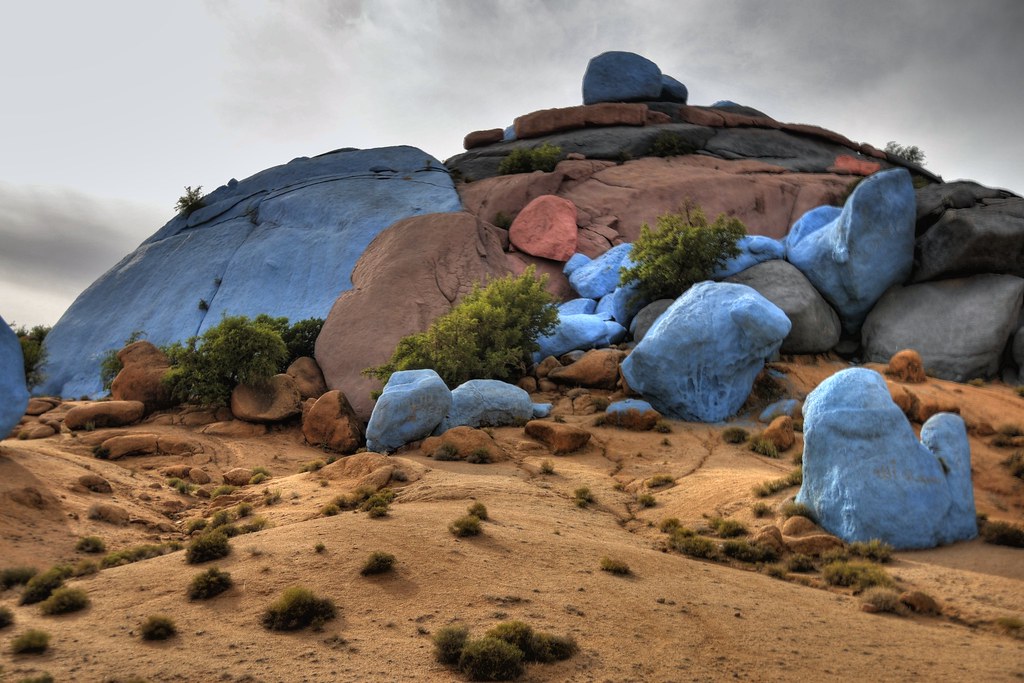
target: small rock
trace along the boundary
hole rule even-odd
[[[896,380],[909,383],[925,383],[926,377],[923,362],[919,353],[912,349],[904,349],[893,355],[890,359],[885,374]]]
[[[591,437],[590,432],[570,425],[537,420],[526,423],[525,434],[542,442],[555,454],[562,454],[576,451],[584,447],[589,441]]]
[[[770,441],[774,444],[779,451],[785,451],[794,445],[795,439],[793,424],[793,419],[787,415],[783,415],[774,419],[765,430],[761,433],[761,437]]]
[[[645,401],[634,399],[626,399],[610,403],[605,412],[605,418],[606,424],[635,431],[648,431],[654,428],[662,416],[650,404]]]
[[[234,468],[225,472],[221,475],[224,483],[229,485],[238,486],[246,486],[253,475],[252,469],[246,468]]]
[[[787,536],[803,536],[809,534],[822,532],[821,528],[810,519],[801,515],[795,515],[784,521],[782,528],[782,533]]]
[[[88,473],[80,476],[77,481],[81,485],[92,492],[101,493],[112,493],[112,488],[109,482],[101,476],[94,473]]]
[[[190,481],[198,485],[203,485],[211,482],[211,477],[207,472],[200,468],[196,467],[193,467],[188,470],[187,476]]]
[[[438,450],[443,447],[454,450],[453,457],[464,460],[472,454],[482,451],[487,452],[490,463],[505,459],[505,454],[492,437],[482,430],[466,426],[457,426],[445,432],[441,435],[429,437],[422,442],[421,451],[428,457],[436,458]]]

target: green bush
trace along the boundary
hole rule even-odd
[[[225,557],[231,552],[227,535],[221,531],[212,531],[193,538],[186,552],[186,561],[191,565]]]
[[[775,459],[779,458],[779,450],[775,443],[770,439],[761,436],[757,436],[750,440],[749,449],[758,454],[766,457]]]
[[[488,519],[489,515],[488,511],[485,505],[479,501],[474,503],[467,508],[467,513],[477,517],[482,521]]]
[[[5,590],[17,585],[26,585],[39,571],[33,567],[11,567],[0,570],[0,591]]]
[[[761,497],[767,497],[784,489],[802,484],[802,468],[798,467],[785,477],[765,482],[754,487],[753,491],[756,496]]]
[[[600,562],[600,570],[616,575],[625,576],[631,574],[631,570],[626,562],[616,559],[607,557],[603,557]]]
[[[663,474],[657,474],[646,480],[645,485],[649,488],[655,488],[665,486],[670,486],[675,484],[675,479],[672,475],[661,473]]]
[[[395,555],[380,551],[374,551],[368,558],[360,570],[360,574],[364,576],[380,574],[388,572],[392,570],[396,561]]]
[[[65,579],[71,576],[71,568],[65,565],[57,565],[42,573],[34,575],[26,584],[25,588],[20,597],[19,604],[26,605],[40,602],[48,598],[54,591],[62,586]]]
[[[171,618],[163,615],[150,615],[142,625],[140,629],[141,638],[148,641],[165,640],[177,635],[177,627]]]
[[[49,598],[48,598],[40,604],[41,613],[47,615],[55,615],[68,613],[81,610],[89,605],[89,600],[85,590],[78,588],[62,587],[53,591]]]
[[[540,474],[550,475],[555,473],[555,469],[554,464],[550,459],[546,459],[541,462],[540,469]]]
[[[29,329],[22,326],[16,327],[12,324],[12,328],[19,340],[23,358],[23,366],[26,385],[30,389],[42,383],[45,378],[41,370],[46,361],[47,353],[44,341],[50,330],[51,326],[37,325]]]
[[[746,442],[749,437],[749,433],[744,429],[740,427],[728,427],[722,431],[722,438],[726,443],[739,444]]]
[[[777,554],[775,550],[768,546],[756,543],[752,543],[742,539],[734,539],[723,542],[722,553],[731,558],[748,563],[769,562],[777,559]]]
[[[100,563],[102,568],[108,568],[120,566],[160,556],[179,549],[181,545],[176,542],[168,542],[160,544],[145,544],[111,552],[104,556]]]
[[[771,515],[772,509],[770,505],[762,501],[758,501],[752,505],[752,512],[756,518],[762,518]]]
[[[100,538],[96,536],[87,536],[79,539],[76,545],[76,550],[80,552],[91,553],[101,553],[105,551],[106,547],[104,541]]]
[[[689,556],[707,559],[712,559],[718,555],[718,550],[716,544],[709,539],[695,535],[691,532],[687,534],[685,529],[677,529],[670,534],[668,543],[670,548]]]
[[[882,586],[887,587],[893,585],[893,581],[883,569],[875,564],[866,562],[846,561],[833,561],[822,568],[822,578],[831,585],[848,587],[852,586],[859,590],[863,590],[875,586]]]
[[[222,571],[215,567],[194,575],[188,587],[187,594],[190,600],[205,600],[216,596],[230,589],[233,584],[230,573]]]
[[[285,590],[281,597],[266,610],[262,617],[262,625],[269,630],[297,630],[311,625],[317,628],[327,621],[336,617],[336,608],[332,600],[328,598],[318,598],[311,590],[298,586],[294,586]]]
[[[283,331],[281,335],[287,349],[289,363],[300,357],[310,357],[314,356],[315,343],[324,323],[324,318],[308,318],[295,323]]]
[[[891,545],[878,539],[872,539],[866,542],[854,542],[849,545],[849,554],[876,562],[885,563],[890,561],[894,550]]]
[[[674,131],[666,130],[662,130],[653,140],[650,146],[648,154],[651,156],[663,157],[667,157],[691,154],[696,151],[695,146],[679,133]]]
[[[656,500],[655,496],[649,493],[645,493],[637,496],[637,503],[643,508],[648,508],[656,506]]]
[[[743,535],[747,535],[748,531],[745,525],[736,520],[717,517],[713,517],[709,519],[709,525],[720,538],[732,538]]]
[[[923,165],[926,157],[925,152],[915,145],[901,145],[894,141],[889,141],[886,145],[884,151],[889,154],[919,165]]]
[[[432,639],[435,649],[435,658],[440,663],[448,665],[457,664],[469,635],[468,627],[461,625],[452,625],[440,628],[434,635]]]
[[[802,573],[815,571],[816,567],[813,558],[807,555],[799,553],[795,553],[786,559],[786,568],[789,572]]]
[[[520,649],[505,641],[494,637],[486,637],[466,642],[462,649],[459,660],[459,669],[472,680],[495,681],[504,681],[516,679],[524,673],[523,653]]]
[[[537,171],[552,172],[562,156],[562,149],[548,143],[544,143],[534,149],[516,149],[503,159],[499,165],[498,174],[502,175]]]
[[[11,644],[11,651],[15,654],[40,654],[44,652],[48,649],[50,639],[50,635],[44,631],[35,629],[31,629],[26,631],[14,639]]]
[[[635,282],[640,294],[646,299],[676,298],[694,284],[709,279],[714,270],[740,253],[736,242],[746,234],[746,228],[739,220],[721,215],[710,225],[701,208],[686,204],[682,213],[661,215],[656,221],[657,231],[653,231],[646,223],[642,225],[639,237],[634,241],[630,259],[635,265],[621,268],[621,282],[625,285]]]
[[[574,501],[577,506],[583,508],[594,502],[594,497],[591,491],[588,487],[580,487],[574,490]]]
[[[805,517],[813,521],[817,521],[815,515],[812,509],[805,504],[799,503],[792,501],[786,501],[780,508],[780,513],[783,519],[788,519],[795,516],[800,516]]]
[[[239,384],[259,385],[268,381],[281,367],[287,359],[288,352],[279,332],[266,315],[253,321],[244,316],[224,316],[219,324],[208,329],[200,336],[189,338],[185,344],[175,343],[166,349],[171,366],[163,379],[175,400],[209,406],[222,406],[229,402],[232,390]]]
[[[175,205],[175,211],[187,217],[197,210],[205,205],[201,185],[194,188],[190,186],[184,186],[185,193],[179,197]]]
[[[477,516],[467,514],[454,520],[449,526],[449,532],[458,537],[466,537],[479,535],[481,531],[480,520]]]
[[[222,484],[213,489],[210,494],[211,500],[222,496],[229,495],[235,492],[238,487],[233,485],[226,484]]]
[[[867,589],[861,596],[862,602],[866,605],[870,605],[874,612],[892,613],[900,615],[904,614],[908,609],[900,602],[899,593],[891,588],[885,587],[878,586]]]
[[[13,613],[10,609],[6,607],[0,606],[0,629],[4,628],[8,626],[13,623]]]
[[[470,379],[481,378],[511,380],[523,374],[532,361],[531,355],[538,349],[537,338],[553,331],[559,318],[551,296],[545,289],[547,277],[535,278],[535,269],[532,265],[518,277],[509,276],[492,280],[485,286],[475,285],[472,291],[447,313],[434,321],[427,331],[402,338],[388,363],[363,370],[365,374],[386,382],[395,371],[433,368],[452,389]]]

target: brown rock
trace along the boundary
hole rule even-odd
[[[100,475],[93,473],[88,473],[80,476],[77,481],[80,485],[93,492],[100,493],[112,493],[112,488],[109,482]]]
[[[551,381],[552,380],[544,379],[538,380],[538,390],[541,392],[556,392],[558,389],[558,385]]]
[[[466,135],[464,139],[464,149],[468,150],[474,148],[502,142],[504,135],[503,129],[499,128],[485,130],[475,131]]]
[[[181,424],[185,426],[196,427],[209,424],[215,422],[230,420],[234,417],[231,412],[230,408],[224,407],[215,409],[191,407],[182,411],[181,416]]]
[[[559,384],[567,384],[584,386],[593,388],[614,389],[619,378],[619,365],[626,356],[625,352],[614,349],[598,349],[588,351],[577,361],[569,365],[552,369],[548,374],[547,378]]]
[[[14,430],[11,436],[16,436],[16,438],[25,440],[46,438],[54,435],[60,428],[56,429],[50,424],[39,422],[32,422]]]
[[[539,363],[536,368],[535,375],[538,380],[546,378],[551,370],[562,367],[558,359],[553,356],[548,356]]]
[[[752,539],[753,543],[772,548],[778,554],[782,554],[786,548],[782,535],[778,527],[773,525],[769,525],[762,528],[755,533]]]
[[[183,464],[179,464],[161,468],[159,471],[162,476],[170,478],[177,478],[184,479],[190,476],[191,466]]]
[[[157,435],[153,434],[129,434],[111,437],[102,442],[102,447],[108,451],[107,459],[116,460],[126,456],[135,455],[152,455],[158,453]]]
[[[325,393],[319,398],[303,419],[302,428],[303,436],[308,444],[325,449],[345,454],[354,453],[362,444],[364,432],[362,423],[355,414],[344,393],[336,389]]]
[[[240,468],[234,468],[225,472],[221,475],[224,483],[235,486],[246,486],[253,475],[252,469],[238,467]]]
[[[891,357],[885,374],[896,380],[909,383],[926,383],[926,377],[922,360],[918,352],[912,349],[905,349],[898,352]]]
[[[932,416],[938,413],[948,413],[959,414],[960,410],[959,406],[953,403],[932,398],[920,399],[915,415],[911,419],[915,422],[922,424]]]
[[[619,410],[611,412],[605,412],[605,424],[635,431],[648,431],[654,428],[662,418],[661,414],[654,410],[640,411],[634,408],[626,410]]]
[[[272,376],[265,385],[239,385],[233,390],[231,398],[231,412],[237,418],[245,421],[262,423],[282,421],[301,413],[301,396],[295,379],[289,375],[284,373]]]
[[[782,528],[782,534],[796,537],[816,533],[821,533],[822,529],[810,519],[801,515],[795,515],[784,521]]]
[[[647,106],[643,104],[611,103],[598,104],[540,110],[516,118],[513,123],[517,139],[526,139],[550,134],[556,132],[577,129],[587,126],[609,126],[620,125],[643,126],[647,120]]]
[[[511,252],[505,255],[505,263],[511,273],[518,276],[522,274],[528,267],[533,266],[536,272],[535,277],[547,277],[547,282],[544,289],[557,300],[568,300],[577,296],[563,272],[564,264],[560,262],[538,257],[522,252]]]
[[[193,467],[188,470],[188,479],[193,483],[200,485],[204,485],[211,482],[211,476],[206,471],[197,467]]]
[[[556,194],[565,176],[562,169],[567,166],[566,162],[561,162],[553,173],[535,173],[504,175],[477,181],[459,186],[460,199],[468,212],[484,221],[493,224],[502,213],[506,218],[511,219],[531,201],[539,196]],[[576,164],[589,162],[571,162]]]
[[[890,384],[889,389],[893,401],[910,420],[916,419],[920,405],[920,401],[916,394],[903,387]]]
[[[248,422],[238,419],[224,421],[211,423],[201,427],[199,431],[204,434],[227,437],[240,438],[246,438],[260,436],[266,433],[267,429],[267,424]]]
[[[123,366],[111,385],[111,396],[117,400],[140,401],[145,405],[146,413],[165,408],[173,404],[170,394],[161,380],[170,366],[166,355],[149,341],[138,341],[124,347],[116,354]]]
[[[565,424],[535,420],[525,424],[525,434],[543,443],[555,454],[561,454],[573,452],[582,448],[588,443],[591,437],[590,432]]]
[[[163,454],[176,455],[193,455],[198,453],[202,453],[204,449],[201,443],[187,436],[166,434],[160,434],[157,439],[158,447],[158,451]]]
[[[101,521],[112,524],[121,525],[128,523],[129,519],[129,513],[123,508],[112,503],[103,502],[94,504],[89,508],[88,515],[89,519]]]
[[[335,303],[316,342],[316,357],[330,388],[343,389],[360,419],[367,419],[372,409],[371,391],[380,388],[380,383],[361,374],[364,369],[387,361],[402,336],[422,331],[472,289],[472,283],[507,274],[506,259],[496,231],[466,213],[444,213],[418,216],[397,222],[375,238],[360,258],[352,274],[353,288],[343,293]]]
[[[439,436],[429,437],[422,442],[421,449],[424,455],[437,459],[436,456],[439,449],[446,446],[450,449],[454,449],[453,457],[464,460],[479,450],[487,451],[490,463],[506,459],[506,454],[490,435],[481,430],[465,426],[460,426],[451,429]]]
[[[936,615],[941,614],[941,608],[937,602],[930,596],[920,591],[910,591],[902,593],[899,597],[899,601],[910,609],[916,613],[928,615]]]
[[[311,398],[318,398],[328,391],[322,372],[314,359],[309,357],[300,357],[291,363],[285,373],[294,379],[300,395],[303,400]]]
[[[775,418],[761,434],[761,437],[770,441],[774,444],[779,451],[784,451],[793,446],[795,442],[795,438],[793,424],[793,419],[787,415],[783,415]]]
[[[824,552],[836,548],[842,548],[844,544],[842,540],[832,535],[825,533],[819,533],[796,537],[784,536],[784,540],[787,547],[790,551],[811,556],[817,556]]]
[[[36,416],[41,415],[52,410],[60,404],[60,400],[48,397],[32,397],[29,400],[25,413],[27,415]]]
[[[534,377],[526,376],[517,381],[517,386],[528,393],[536,393],[538,389],[537,381]]]
[[[571,201],[552,195],[543,195],[533,200],[518,213],[509,230],[510,241],[517,249],[532,255],[562,262],[566,261],[576,252],[577,242],[576,208]]]
[[[63,424],[72,430],[86,429],[90,424],[94,428],[126,426],[137,422],[144,416],[145,406],[141,401],[121,401],[115,400],[90,403],[73,407],[66,413]]]

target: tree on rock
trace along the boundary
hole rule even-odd
[[[925,152],[915,145],[901,145],[894,141],[890,141],[886,144],[885,151],[887,153],[899,157],[914,164],[923,165],[925,160]]]

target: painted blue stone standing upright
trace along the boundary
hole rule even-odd
[[[366,429],[366,441],[368,450],[389,453],[408,443],[429,436],[450,411],[452,403],[452,393],[434,369],[396,371],[390,377],[374,407]]]
[[[24,415],[29,396],[25,383],[24,364],[20,341],[6,322],[0,316],[0,439],[5,438]]]

